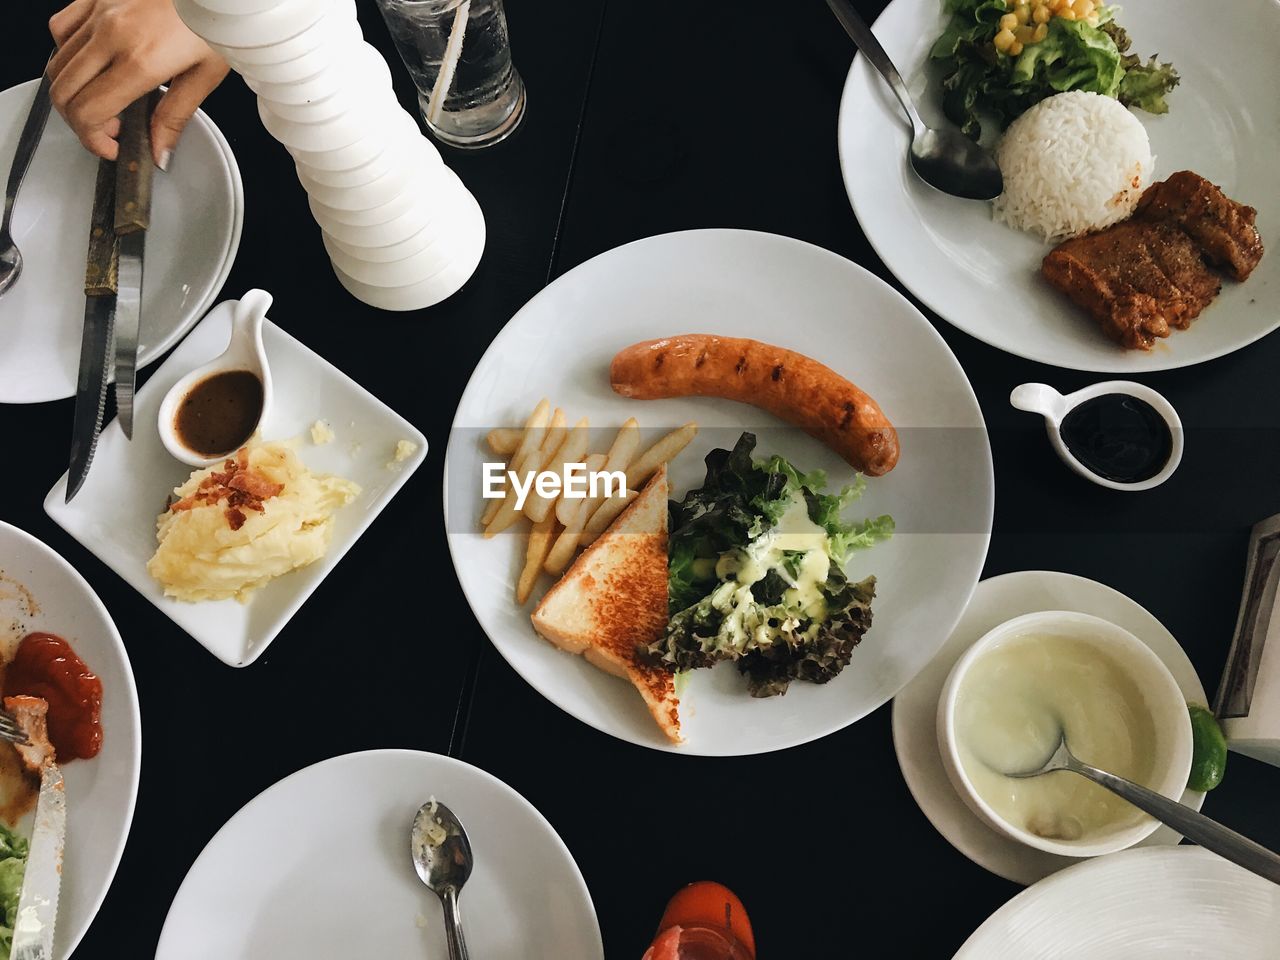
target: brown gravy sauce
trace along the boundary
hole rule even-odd
[[[197,383],[180,402],[174,416],[174,428],[179,442],[192,451],[203,456],[217,456],[235,451],[251,437],[261,417],[263,406],[263,385],[257,374],[246,370],[232,370],[214,374]]]

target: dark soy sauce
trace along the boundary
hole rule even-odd
[[[211,457],[234,451],[251,437],[261,417],[263,406],[263,384],[255,373],[245,370],[233,370],[214,374],[196,384],[182,400],[175,415],[174,425],[179,441],[194,453]]]
[[[1068,450],[1085,467],[1099,476],[1117,483],[1136,483],[1155,477],[1167,464],[1172,452],[1172,433],[1165,419],[1148,403],[1131,395],[1116,393],[1102,395],[1084,401],[1069,411],[1062,421],[1059,431]]]

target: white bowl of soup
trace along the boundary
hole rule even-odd
[[[961,797],[977,816],[997,831],[1036,848],[1059,855],[1087,858],[1135,845],[1157,828],[1158,822],[1096,783],[1068,770],[1021,780],[1007,774],[1038,769],[1053,753],[1063,732],[1071,751],[1084,762],[1135,781],[1175,800],[1183,795],[1192,763],[1192,732],[1186,702],[1174,678],[1153,651],[1131,633],[1101,618],[1069,611],[1046,611],[1013,618],[986,633],[957,662],[943,688],[936,721],[943,764]]]

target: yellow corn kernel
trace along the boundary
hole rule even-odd
[[[1085,18],[1089,26],[1096,27],[1100,24],[1100,16],[1096,13],[1094,13]]]
[[[1024,3],[1016,6],[1014,12],[1018,25],[1026,24],[1030,21],[1031,13],[1030,6]]]
[[[993,37],[993,42],[996,49],[1001,52],[1007,52],[1015,41],[1014,35],[1012,31],[1007,29],[1002,29]]]
[[[1078,19],[1085,19],[1094,12],[1095,8],[1094,0],[1074,0],[1073,7]]]
[[[1023,44],[1015,39],[1011,45],[1008,48],[1007,52],[1009,56],[1016,57],[1020,55],[1023,49]]]
[[[1048,30],[1047,23],[1038,23],[1034,29],[1032,36],[1032,43],[1038,43],[1042,41],[1046,38]]]
[[[1051,7],[1052,11],[1057,14],[1070,7],[1071,0],[1052,0]]]
[[[1065,20],[1072,21],[1077,19],[1074,9],[1070,7],[1067,7],[1057,13],[1058,17]]]
[[[1035,23],[1040,24],[1045,24],[1052,18],[1052,12],[1047,4],[1037,4],[1032,12],[1032,18]]]
[[[999,21],[999,27],[1003,30],[1007,30],[1012,31],[1018,24],[1015,14],[1010,13],[1002,16]]]
[[[1015,40],[1024,46],[1029,43],[1033,42],[1033,28],[1028,25],[1020,25],[1014,31]]]

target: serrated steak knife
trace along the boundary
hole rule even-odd
[[[86,301],[65,502],[70,502],[82,486],[93,458],[102,423],[108,379],[108,361],[112,348],[114,319],[117,299],[118,245],[114,229],[116,172],[114,162],[100,159],[96,182],[84,286]]]

